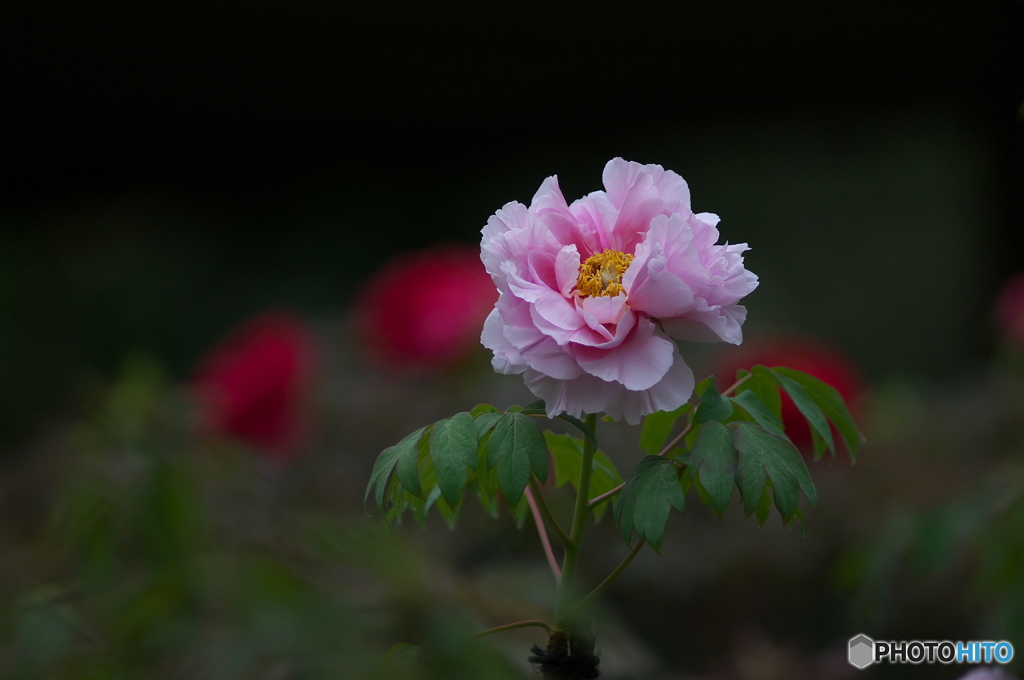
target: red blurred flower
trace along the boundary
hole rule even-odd
[[[366,282],[356,304],[356,331],[367,348],[380,362],[397,367],[443,367],[459,363],[473,347],[479,346],[483,323],[495,302],[497,292],[481,261],[477,247],[446,245],[400,256],[388,263]]]
[[[737,369],[748,369],[758,364],[770,367],[784,366],[807,373],[833,386],[844,399],[856,417],[857,403],[864,389],[863,380],[857,367],[847,355],[837,348],[820,341],[798,337],[749,341],[740,348],[728,353],[728,359],[722,362],[715,373],[719,390],[726,389],[734,382]],[[812,447],[810,427],[790,398],[782,392],[782,417],[786,432],[801,451],[809,452]],[[841,441],[833,426],[833,435],[837,443]]]
[[[998,292],[996,298],[995,313],[996,328],[1000,339],[1010,344],[1024,346],[1024,272],[1018,272],[1005,281]]]
[[[285,461],[294,457],[305,433],[302,406],[308,391],[315,360],[312,334],[303,322],[284,313],[266,313],[249,321],[229,334],[202,359],[191,382],[202,397],[205,425],[213,431],[233,436],[264,451],[273,458]]]

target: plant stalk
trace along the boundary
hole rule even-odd
[[[569,618],[565,615],[569,612],[575,585],[575,574],[578,561],[580,545],[589,510],[588,497],[594,457],[596,450],[596,443],[591,437],[585,437],[582,461],[572,522],[568,541],[565,546],[561,579],[559,583],[555,617],[555,624],[557,628],[564,630],[571,628]],[[591,432],[596,432],[597,414],[587,414],[584,422]]]

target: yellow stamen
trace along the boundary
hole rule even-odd
[[[582,296],[615,296],[624,292],[622,285],[622,276],[635,256],[621,252],[605,249],[602,253],[593,255],[585,260],[580,267],[577,285],[577,289]]]

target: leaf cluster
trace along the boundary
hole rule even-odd
[[[702,503],[711,507],[716,516],[723,517],[736,489],[746,516],[755,515],[760,525],[768,519],[773,501],[785,525],[802,518],[799,500],[801,493],[812,507],[817,503],[817,493],[802,455],[786,434],[781,415],[781,392],[785,390],[811,427],[815,461],[828,451],[834,459],[838,447],[832,427],[854,461],[863,440],[843,399],[833,387],[808,374],[788,368],[756,366],[750,371],[740,370],[737,375],[737,394],[730,396],[718,392],[713,376],[701,382],[695,391],[697,402],[686,404],[674,411],[651,414],[645,420],[641,435],[641,447],[648,453],[631,473],[615,504],[615,519],[627,543],[631,542],[633,533],[659,551],[671,507],[683,511],[685,493],[694,487]],[[665,446],[678,420],[686,416],[689,422],[675,443]]]
[[[372,471],[365,498],[373,494],[379,511],[389,522],[398,519],[408,510],[421,522],[432,507],[436,508],[449,524],[453,524],[467,495],[474,496],[491,516],[499,515],[502,499],[520,524],[530,509],[523,495],[531,479],[545,485],[553,463],[557,487],[569,482],[575,486],[578,482],[582,458],[583,439],[541,431],[535,419],[544,414],[544,403],[538,402],[523,408],[515,406],[503,411],[485,403],[418,429],[380,454]],[[609,491],[622,483],[621,475],[606,455],[598,451],[594,457],[590,498]],[[579,419],[561,416],[579,429],[586,438],[594,436]],[[607,509],[608,503],[600,503],[593,509],[598,519]]]
[[[863,440],[843,399],[835,389],[809,374],[783,367],[754,366],[750,371],[738,371],[736,385],[720,394],[713,376],[699,383],[692,401],[673,411],[650,414],[644,421],[639,445],[646,453],[624,482],[613,462],[599,448],[594,454],[587,496],[589,508],[599,520],[615,496],[613,518],[628,545],[635,535],[659,551],[672,507],[683,512],[686,494],[694,488],[701,502],[722,518],[736,492],[746,516],[754,515],[762,526],[774,505],[785,525],[802,521],[801,496],[813,507],[818,496],[803,456],[787,435],[781,414],[782,392],[787,393],[810,426],[815,461],[828,452],[833,460],[841,445],[854,461]],[[579,486],[584,443],[581,438],[540,431],[534,419],[545,414],[542,402],[503,411],[486,404],[427,425],[381,453],[373,469],[365,498],[373,494],[380,513],[390,522],[410,509],[420,521],[433,506],[452,524],[467,495],[474,495],[489,514],[498,515],[501,498],[521,524],[530,508],[523,497],[531,479],[544,485],[553,464],[556,486]],[[561,415],[596,444],[593,434],[581,420]],[[686,425],[670,440],[680,420]]]

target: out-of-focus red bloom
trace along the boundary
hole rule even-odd
[[[858,368],[846,354],[837,348],[817,340],[798,337],[748,341],[740,348],[729,353],[727,361],[721,363],[715,373],[719,390],[727,389],[734,381],[737,369],[748,369],[758,364],[770,367],[783,366],[807,373],[833,386],[844,399],[856,418],[857,403],[864,389],[864,384]],[[793,402],[783,390],[782,397],[782,418],[786,432],[797,447],[806,452],[810,452],[812,445],[810,427]],[[833,433],[837,446],[841,446],[841,440],[833,426]]]
[[[1018,272],[1005,281],[996,296],[995,315],[996,329],[1000,339],[1008,344],[1020,346],[1024,346],[1024,272]]]
[[[456,364],[474,347],[479,347],[483,324],[497,297],[497,291],[482,263],[477,247],[446,245],[396,257],[366,282],[356,304],[356,331],[371,354],[382,363],[399,368],[438,368]]]
[[[315,362],[312,334],[303,322],[284,313],[266,313],[249,321],[229,334],[202,359],[191,382],[202,398],[204,425],[215,432],[233,436],[264,451],[273,458],[287,460],[294,458],[305,432],[302,406],[307,395]]]

